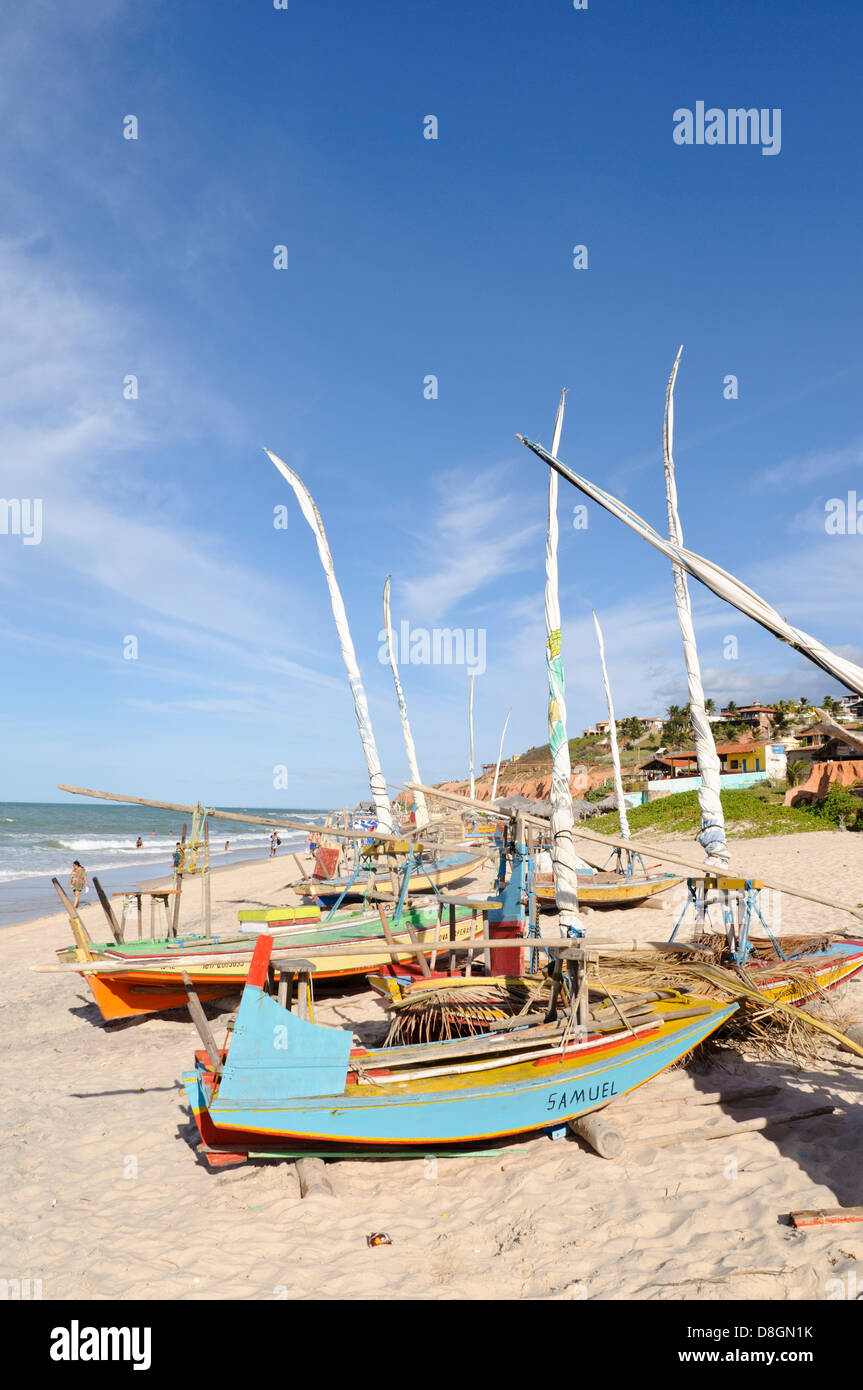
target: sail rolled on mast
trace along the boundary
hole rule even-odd
[[[499,752],[495,772],[491,796],[492,802],[496,798],[504,741],[511,713],[511,708],[507,713],[502,730],[499,748]]]
[[[840,656],[815,637],[789,623],[761,596],[716,564],[697,553],[664,539],[641,517],[602,488],[570,469],[541,445],[519,434],[520,441],[540,459],[584,494],[615,516],[649,544],[673,561],[678,561],[687,573],[724,600],[770,632],[854,692],[863,695],[863,667]]]
[[[621,836],[627,840],[631,839],[623,790],[619,749],[611,688],[606,665],[603,633],[594,609],[593,615],[597,638],[608,713],[610,745],[612,757],[614,786]]]
[[[396,662],[390,608],[390,588],[391,580],[388,575],[383,592],[383,617],[387,648],[401,719],[403,733],[409,768],[412,782],[418,784],[422,782],[418,768],[416,752],[407,712],[406,704]],[[413,790],[416,828],[424,828],[429,822],[429,814],[424,792]]]
[[[558,574],[558,522],[557,518],[558,484],[554,468],[549,470],[546,558],[545,612],[546,630],[546,661],[548,681],[548,733],[552,763],[550,827],[554,891],[562,934],[583,935],[579,917],[577,885],[577,861],[573,841],[574,814],[570,784],[571,769],[566,724],[565,686],[562,653]],[[565,395],[562,391],[555,420],[552,454],[556,455],[562,429]]]
[[[672,563],[675,602],[683,645],[689,697],[690,717],[693,730],[700,784],[697,792],[702,825],[697,839],[705,850],[708,866],[725,869],[730,859],[720,794],[720,763],[706,709],[686,570],[676,558]],[[684,544],[679,514],[673,456],[674,410],[674,388],[682,351],[680,347],[667,384],[663,425],[663,448],[669,539],[678,549]]]
[[[301,510],[315,536],[319,555],[326,579],[338,637],[352,693],[356,718],[368,771],[370,788],[376,811],[378,830],[384,834],[391,834],[393,830],[392,813],[375,741],[366,697],[340,589],[335,575],[333,562],[320,513],[308,489],[295,471],[269,450],[265,449],[265,453],[290,485],[296,496]]]
[[[474,723],[473,716],[475,675],[471,674],[469,678],[469,775],[470,795],[472,800],[475,796],[474,740]]]

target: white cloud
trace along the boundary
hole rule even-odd
[[[467,480],[461,472],[450,472],[434,484],[442,500],[418,542],[419,562],[425,561],[427,568],[399,585],[402,610],[412,623],[433,622],[451,610],[457,603],[510,573],[526,568],[536,563],[536,542],[542,528],[538,522],[523,527],[515,524],[522,512],[514,496],[499,493],[501,469],[487,469]]]
[[[798,487],[863,465],[863,436],[842,446],[829,448],[819,448],[791,457],[772,467],[763,470],[755,475],[752,481],[752,487],[775,487],[789,485]]]

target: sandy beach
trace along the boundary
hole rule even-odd
[[[628,1144],[620,1160],[603,1161],[572,1136],[555,1141],[544,1135],[473,1157],[327,1163],[333,1195],[312,1192],[302,1200],[293,1163],[262,1162],[213,1173],[196,1154],[197,1134],[178,1081],[199,1042],[189,1019],[178,1011],[107,1029],[79,976],[34,974],[70,936],[64,914],[6,928],[0,936],[5,995],[1,1020],[6,1120],[0,1150],[3,1190],[13,1198],[0,1243],[4,1271],[40,1282],[45,1299],[529,1298],[534,1299],[820,1299],[853,1297],[863,1260],[860,1235],[854,1227],[795,1232],[780,1220],[792,1209],[863,1203],[863,1061],[832,1049],[818,1066],[744,1060],[730,1051],[710,1066],[667,1072],[619,1104]],[[845,832],[734,842],[734,865],[855,902],[860,894],[863,840]],[[283,857],[225,867],[213,876],[214,929],[231,928],[240,906],[284,903],[296,866]],[[658,906],[588,914],[588,932],[593,939],[666,938],[676,909],[667,897]],[[685,1140],[686,1129],[819,1105],[835,1105],[835,1114],[717,1140]],[[384,1017],[369,991],[359,984],[319,1001],[317,1020],[367,1029]],[[784,898],[782,930],[854,929],[851,917]],[[735,1105],[700,1104],[706,1094],[778,1086],[776,1095]],[[839,1005],[844,1016],[863,1021],[863,984],[852,982]],[[235,999],[206,1007],[220,1039]],[[93,937],[104,937],[98,905],[83,911]],[[195,890],[185,893],[182,919],[191,924],[199,906]],[[369,1249],[366,1235],[385,1230],[393,1245]]]

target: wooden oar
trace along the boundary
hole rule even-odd
[[[576,825],[573,830],[574,837],[585,839],[598,844],[610,845],[657,857],[661,860],[693,870],[701,878],[710,872],[703,862],[699,862],[675,849],[670,850],[639,840],[631,839],[627,841],[621,837],[612,835],[601,835]],[[742,869],[733,869],[733,877],[743,879],[758,879],[764,886],[793,897],[813,902],[848,913],[859,921],[863,921],[863,911],[848,904],[769,879],[762,874],[754,874]],[[509,818],[511,813],[499,810],[493,811],[485,804],[456,793],[443,792],[431,787],[421,786],[421,790],[427,795],[469,806],[477,811],[495,815],[499,818]],[[548,827],[548,821],[524,812],[524,822]],[[413,784],[405,784],[410,790],[417,790]]]

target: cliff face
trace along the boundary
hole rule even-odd
[[[551,788],[551,774],[550,769],[547,775],[537,774],[521,778],[516,775],[500,778],[497,790],[498,797],[518,795],[535,800],[548,800]],[[609,767],[589,767],[570,777],[570,788],[574,798],[583,798],[586,792],[602,785],[612,775]],[[490,800],[494,777],[487,775],[475,781],[475,795],[477,800]],[[466,795],[470,793],[469,780],[436,784],[440,790]]]
[[[809,776],[806,781],[786,792],[784,799],[785,805],[794,805],[804,801],[822,800],[834,785],[850,786],[863,779],[863,759],[851,759],[847,760],[813,763]]]

